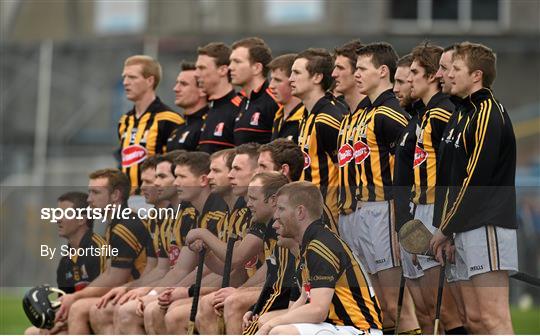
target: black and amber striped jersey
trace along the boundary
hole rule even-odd
[[[185,243],[185,239],[189,231],[196,226],[196,209],[188,202],[182,202],[180,205],[180,210],[176,217],[167,217],[161,227],[161,235],[171,267],[175,265],[178,259],[181,249]]]
[[[416,130],[416,144],[414,152],[413,171],[414,169],[414,179],[413,202],[416,204],[433,204],[435,201],[435,191],[437,172],[437,158],[440,142],[445,128],[454,109],[454,106],[447,95],[439,91],[431,98],[426,107],[424,113],[420,114],[419,121],[419,126]]]
[[[238,114],[239,108],[242,98],[233,90],[221,98],[210,100],[208,104],[209,108],[206,119],[202,127],[199,142],[198,150],[206,152],[210,154],[220,150],[235,147],[234,140],[234,131],[235,119]]]
[[[302,122],[301,121],[298,143],[304,154],[304,168],[299,180],[309,181],[319,186],[326,205],[328,207],[335,222],[337,222],[338,212],[338,195],[339,175],[337,163],[337,139],[343,114],[342,110],[330,96],[324,96],[317,101],[311,112],[306,109]]]
[[[383,92],[375,99],[358,120],[354,144],[354,159],[358,169],[358,173],[360,177],[357,198],[364,202],[382,201],[392,199],[392,177],[394,162],[394,156],[396,144],[410,118],[408,114],[401,107],[391,88]]]
[[[241,240],[245,237],[251,224],[252,216],[251,218],[251,213],[247,205],[244,197],[238,197],[232,209],[227,212],[226,219],[226,223],[223,230],[221,230],[218,236],[219,239],[224,242],[227,242],[228,238],[232,233],[236,234],[237,239]]]
[[[456,106],[456,110],[444,133],[439,150],[439,165],[448,167],[450,175],[446,194],[443,207],[443,218],[439,228],[447,235],[472,230],[486,225],[490,225],[513,229],[517,229],[515,183],[516,161],[516,141],[513,127],[507,112],[501,104],[495,99],[490,89],[482,88],[466,98]]]
[[[121,170],[130,178],[131,186],[135,190],[140,184],[140,173],[139,166],[147,157],[166,152],[167,141],[172,131],[185,122],[183,118],[160,100],[158,96],[148,107],[146,111],[138,119],[136,116],[135,107],[120,118],[118,126],[118,134],[120,142],[120,146]]]
[[[226,221],[228,209],[228,205],[221,196],[213,193],[211,193],[208,197],[205,203],[201,212],[196,210],[196,217],[197,219],[196,228],[203,228],[208,230],[214,234],[217,238],[219,232],[223,230],[226,226]]]
[[[357,169],[354,158],[354,136],[356,132],[357,122],[366,109],[370,104],[369,98],[365,97],[359,104],[354,112],[345,115],[341,123],[340,130],[338,136],[338,155],[339,177],[339,184],[338,205],[340,213],[347,215],[355,211],[357,207],[356,191],[359,184],[359,177],[357,173]]]
[[[111,256],[111,267],[124,268],[131,269],[131,275],[132,279],[137,279],[142,273],[146,264],[146,247],[150,238],[147,228],[143,222],[131,212],[121,215],[126,219],[113,219],[106,229],[106,240],[112,249],[115,248],[119,251],[116,256]]]
[[[265,81],[260,87],[252,91],[248,98],[242,91],[241,94],[243,97],[240,105],[239,112],[235,120],[234,131],[234,141],[235,145],[239,145],[250,142],[254,142],[262,144],[270,142],[272,132],[272,128],[275,115],[280,106],[268,87],[268,81]]]
[[[281,106],[276,113],[272,129],[272,133],[271,140],[274,140],[278,138],[285,138],[296,142],[298,141],[299,127],[301,121],[303,117],[305,108],[303,104],[299,103],[290,111],[288,116],[285,119],[284,112],[284,106]]]
[[[208,106],[206,106],[192,114],[186,115],[184,113],[185,123],[179,126],[172,132],[167,141],[167,152],[179,149],[190,151],[196,150],[199,143],[201,132],[208,110]]]
[[[302,239],[300,258],[296,274],[300,289],[306,293],[309,301],[311,288],[333,288],[335,291],[329,307],[326,322],[336,325],[344,325],[353,326],[361,330],[382,329],[382,318],[380,306],[367,274],[362,267],[347,244],[333,232],[326,227],[319,221],[314,221],[306,230]]]
[[[83,254],[85,255],[76,255],[71,258],[68,255],[61,258],[57,268],[57,287],[67,293],[72,293],[83,289],[96,278],[105,270],[107,259],[106,255],[95,256]],[[83,249],[90,248],[100,248],[108,243],[103,238],[89,229],[82,237],[78,247]]]

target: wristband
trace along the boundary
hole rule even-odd
[[[195,284],[191,285],[188,289],[188,297],[193,297],[194,295],[195,288]]]

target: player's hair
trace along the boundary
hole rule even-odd
[[[218,158],[222,157],[225,161],[226,165],[229,170],[232,168],[232,160],[234,159],[235,149],[233,148],[228,148],[230,149],[225,149],[215,152],[210,155],[210,161],[212,161]]]
[[[341,56],[345,57],[348,59],[351,66],[352,73],[354,73],[356,68],[357,54],[357,50],[364,46],[360,40],[352,40],[341,46],[334,49],[334,57]]]
[[[237,41],[232,44],[232,50],[242,47],[248,49],[250,63],[261,63],[263,69],[262,73],[265,78],[268,73],[268,65],[272,59],[271,50],[264,40],[260,38],[256,37],[249,37]]]
[[[383,42],[375,42],[367,45],[357,50],[358,56],[371,56],[371,61],[374,66],[378,68],[384,65],[388,67],[389,71],[389,78],[392,83],[394,82],[394,77],[397,65],[398,56],[396,52],[393,47],[389,43]]]
[[[235,155],[245,154],[248,155],[250,162],[251,160],[252,166],[256,166],[259,154],[258,150],[260,146],[260,144],[252,142],[248,143],[247,143],[237,146],[235,149]]]
[[[159,163],[165,162],[169,162],[171,164],[170,171],[171,169],[171,173],[174,177],[175,163],[176,158],[183,154],[187,152],[186,150],[182,149],[177,149],[172,151],[165,154],[156,155],[156,168]]]
[[[181,71],[192,71],[196,70],[196,66],[195,63],[192,62],[182,61],[180,65],[181,69]]]
[[[448,46],[446,46],[443,50],[443,52],[452,51],[454,51],[457,45],[458,47],[459,43],[455,43],[453,44],[452,44]]]
[[[262,172],[254,175],[251,181],[260,180],[262,185],[262,191],[264,195],[265,199],[267,199],[276,194],[277,191],[283,186],[289,182],[287,178],[282,174],[278,172]]]
[[[301,205],[303,205],[312,216],[319,219],[323,213],[323,197],[318,187],[312,183],[307,181],[295,181],[297,182],[292,182],[285,185],[278,190],[276,194],[278,196],[288,196],[289,203],[294,207]]]
[[[281,70],[285,73],[287,77],[290,77],[291,73],[291,69],[297,54],[294,53],[291,53],[287,54],[281,55],[273,59],[268,65],[268,67],[270,71]]]
[[[322,74],[323,78],[321,84],[322,89],[326,92],[332,85],[334,81],[331,75],[333,70],[333,59],[329,52],[325,49],[321,48],[310,48],[303,51],[297,55],[295,59],[302,59],[302,58],[307,60],[306,69],[311,77],[317,74]]]
[[[162,68],[159,62],[153,58],[149,56],[145,55],[135,55],[127,58],[124,63],[124,66],[138,65],[142,65],[142,74],[144,78],[147,78],[153,75],[154,79],[153,89],[155,90],[160,82],[162,77]]]
[[[177,156],[174,161],[174,166],[187,166],[192,174],[198,177],[203,175],[207,175],[210,171],[210,156],[207,152],[194,151],[192,152],[185,152]]]
[[[481,44],[468,42],[463,42],[456,46],[455,51],[453,55],[453,59],[461,57],[469,69],[469,74],[476,70],[482,71],[482,83],[483,87],[490,88],[496,77],[496,55],[493,50],[486,46]]]
[[[221,42],[211,42],[204,46],[198,47],[197,52],[198,55],[205,55],[213,58],[217,67],[222,66],[227,66],[231,63],[229,59],[231,52],[231,48],[225,44]]]
[[[435,75],[438,71],[440,58],[443,52],[443,48],[439,46],[431,44],[428,42],[419,45],[415,47],[412,51],[412,55],[413,61],[416,61],[423,68],[425,73],[424,76],[426,78],[431,75]]]
[[[260,153],[268,151],[270,154],[274,163],[274,169],[277,170],[284,164],[289,165],[289,178],[293,181],[297,181],[300,177],[303,170],[304,162],[304,157],[302,151],[299,146],[292,141],[284,138],[278,138],[269,143],[261,145],[258,151]]]
[[[91,179],[106,178],[108,182],[108,187],[110,194],[116,190],[120,192],[122,203],[126,204],[130,194],[131,185],[128,176],[119,170],[110,168],[103,169],[97,170],[89,174],[89,178]]]
[[[88,194],[82,192],[70,191],[72,192],[67,192],[59,196],[57,199],[58,202],[70,202],[73,206],[74,209],[87,209],[89,206],[87,199],[88,199]],[[86,219],[86,224],[88,228],[93,229],[93,222],[88,216]]]
[[[140,171],[143,172],[149,169],[155,169],[158,163],[158,157],[161,155],[155,155],[147,158],[143,161],[140,167]]]
[[[409,53],[399,58],[396,64],[396,68],[399,67],[410,67],[413,61],[413,58],[411,53]]]

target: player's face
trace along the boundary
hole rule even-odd
[[[255,173],[257,167],[253,167],[250,159],[248,154],[236,154],[232,163],[232,168],[228,176],[232,187],[232,191],[234,195],[239,196],[244,196],[247,194],[247,190],[249,183],[251,179]]]
[[[469,95],[471,91],[473,84],[473,77],[469,70],[468,66],[462,58],[455,58],[452,63],[451,69],[448,75],[448,77],[452,86],[451,89],[451,94],[463,98]]]
[[[292,95],[302,99],[310,92],[313,90],[314,86],[313,77],[309,73],[306,68],[308,60],[304,58],[300,58],[295,60],[291,69],[291,75],[289,78],[290,85],[292,90]]]
[[[357,90],[356,85],[354,74],[355,70],[351,64],[350,59],[344,56],[338,55],[336,58],[332,75],[335,81],[335,91],[341,94],[345,94],[353,92]]]
[[[258,164],[257,173],[264,172],[270,172],[275,171],[277,170],[270,151],[264,151],[259,154],[258,160]]]
[[[362,55],[357,58],[356,69],[354,76],[359,90],[363,95],[368,95],[378,88],[381,79],[380,68],[376,68],[372,61],[372,55]]]
[[[408,79],[411,86],[411,97],[414,99],[422,99],[429,93],[430,85],[431,85],[430,78],[433,80],[433,76],[427,77],[425,71],[425,70],[417,61],[413,61],[411,65],[410,72]]]
[[[99,208],[104,209],[107,205],[112,203],[112,196],[109,187],[108,178],[105,177],[103,178],[90,179],[88,189],[88,203],[91,208]]]
[[[207,55],[199,55],[196,62],[196,68],[195,75],[199,83],[199,85],[207,95],[211,95],[216,87],[220,81],[220,77],[218,69],[216,62],[214,58]]]
[[[229,181],[228,175],[230,171],[226,164],[225,158],[224,154],[212,160],[210,164],[210,172],[208,175],[209,185],[213,193],[223,195],[229,193],[231,189],[230,179]]]
[[[448,51],[444,52],[441,56],[439,63],[439,68],[436,74],[436,76],[440,81],[442,89],[441,91],[446,94],[451,94],[451,89],[452,87],[451,82],[448,76],[451,69],[453,52],[452,49]]]
[[[144,197],[147,204],[155,205],[158,201],[159,193],[154,183],[156,178],[156,170],[153,168],[148,168],[141,173],[141,192]]]
[[[231,52],[230,59],[230,63],[229,68],[231,79],[232,84],[241,86],[246,84],[253,78],[254,74],[254,68],[250,61],[249,54],[249,50],[244,47],[238,47]]]
[[[201,90],[198,86],[197,79],[195,75],[195,71],[191,71],[181,71],[177,77],[175,87],[174,85],[175,99],[175,105],[176,105],[182,108],[189,108],[195,106],[198,102],[201,96]]]
[[[124,90],[127,98],[131,101],[135,102],[141,99],[147,91],[153,90],[153,77],[144,78],[142,73],[143,69],[143,66],[139,64],[125,66],[122,73]]]
[[[174,185],[178,194],[179,199],[182,201],[191,201],[195,200],[200,193],[202,185],[201,182],[201,177],[196,175],[191,172],[189,167],[185,165],[176,165],[174,172],[175,176]]]
[[[395,74],[394,79],[394,84],[393,91],[399,101],[401,107],[409,106],[412,101],[411,94],[411,83],[407,80],[410,73],[410,68],[405,66],[403,67],[398,67]]]
[[[274,214],[274,219],[275,221],[274,226],[278,235],[283,238],[295,238],[297,234],[298,230],[295,212],[295,208],[291,206],[289,200],[288,196],[284,195],[277,196]]]
[[[73,236],[79,230],[81,226],[85,225],[85,221],[81,219],[75,219],[77,218],[69,219],[64,217],[60,219],[59,218],[57,223],[59,236],[65,238],[69,238]],[[58,204],[58,208],[62,209],[65,213],[66,209],[73,209],[74,205],[68,201],[59,201]],[[69,216],[72,217],[72,215],[70,212]]]
[[[171,167],[171,162],[164,161],[159,163],[156,167],[156,177],[154,183],[156,187],[158,194],[158,201],[170,200],[176,196],[176,188],[174,185],[175,177],[172,172]]]
[[[292,97],[292,91],[291,87],[289,83],[289,79],[285,71],[280,69],[276,69],[272,71],[271,70],[269,88],[274,96],[276,97],[277,102],[281,104],[285,104],[289,102]]]
[[[271,204],[265,197],[264,193],[262,191],[262,185],[260,179],[256,179],[255,181],[250,182],[248,189],[247,198],[247,206],[250,210],[253,218],[255,222],[260,223],[265,223],[271,219],[273,211]]]

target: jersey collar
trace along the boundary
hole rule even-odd
[[[313,222],[309,225],[304,233],[302,240],[302,246],[301,244],[302,252],[303,252],[309,243],[309,242],[313,240],[320,229],[324,227],[324,222],[323,224],[322,219],[318,219]]]
[[[376,107],[381,106],[388,100],[396,97],[392,89],[388,89],[388,90],[382,92],[375,100],[371,105],[372,107]]]
[[[162,109],[162,105],[163,105],[159,97],[157,95],[156,97],[148,107],[144,113],[143,112],[143,116],[145,113],[156,113],[161,111]],[[133,106],[131,110],[128,113],[128,115],[135,115],[135,106]]]

